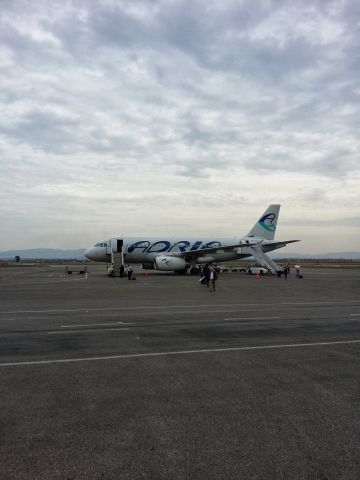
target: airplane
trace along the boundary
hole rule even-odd
[[[185,273],[190,269],[191,274],[199,274],[198,264],[231,261],[253,256],[262,258],[271,263],[271,259],[265,253],[280,248],[300,240],[274,241],[275,234],[280,208],[280,204],[274,204],[269,206],[252,228],[247,235],[238,239],[204,238],[197,236],[193,238],[184,237],[163,239],[163,237],[154,238],[146,237],[117,237],[97,243],[92,247],[85,251],[85,257],[91,260],[99,262],[112,262],[112,252],[121,252],[123,264],[142,264],[142,269],[153,269],[161,271],[173,271],[177,273]]]

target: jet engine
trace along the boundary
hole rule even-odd
[[[186,270],[186,263],[184,259],[182,258],[170,256],[162,255],[160,255],[155,257],[154,261],[155,269],[159,270],[168,271],[182,271]]]

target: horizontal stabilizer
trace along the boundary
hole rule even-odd
[[[301,240],[290,240],[286,241],[272,242],[268,244],[262,244],[262,247],[263,251],[270,251],[278,249],[284,247],[288,244],[298,242]]]

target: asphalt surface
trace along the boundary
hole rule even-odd
[[[0,268],[0,479],[360,479],[360,270],[304,270],[304,279],[267,277],[257,279],[241,273],[226,273],[219,276],[216,293],[209,293],[196,277],[167,274],[139,274],[135,281],[105,277],[103,266],[89,266],[89,276],[64,276],[64,267]]]

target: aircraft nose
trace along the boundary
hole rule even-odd
[[[93,260],[94,258],[94,253],[93,248],[91,248],[87,249],[84,253],[84,256],[90,260]]]

